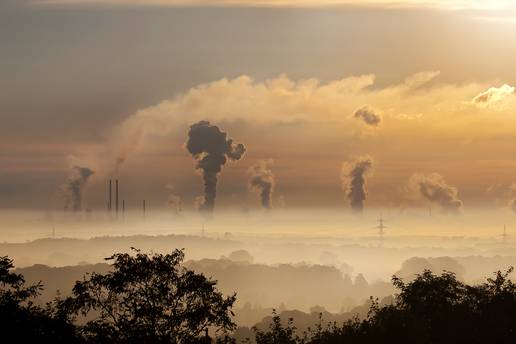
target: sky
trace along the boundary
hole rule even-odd
[[[62,5],[99,5],[118,6],[122,5],[153,6],[237,6],[264,7],[308,7],[343,6],[368,6],[393,7],[422,7],[448,9],[482,9],[495,10],[504,9],[511,6],[512,0],[295,0],[192,0],[36,0],[30,1],[27,2],[46,5],[49,4],[53,5],[57,4]]]
[[[259,192],[248,185],[252,167],[265,160],[274,176],[272,202],[275,207],[327,207],[349,209],[352,194],[353,164],[366,157],[372,164],[364,173],[365,207],[387,207],[434,206],[444,212],[466,211],[478,207],[506,208],[516,195],[515,122],[516,48],[516,12],[511,1],[274,1],[72,1],[6,1],[0,5],[0,105],[0,208],[61,209],[66,199],[63,188],[73,177],[73,166],[87,167],[95,172],[83,187],[84,206],[94,209],[105,208],[107,179],[118,177],[129,207],[145,197],[152,204],[165,207],[171,195],[181,198],[185,208],[193,208],[197,197],[203,193],[202,179],[194,159],[185,148],[190,124],[207,119],[248,150],[242,159],[226,163],[219,178],[217,208],[260,207]]]

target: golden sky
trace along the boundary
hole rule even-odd
[[[293,80],[284,75],[260,82],[246,76],[220,80],[200,85],[151,107],[140,110],[124,121],[113,140],[113,152],[128,157],[129,165],[133,155],[140,157],[153,151],[158,156],[168,153],[176,156],[177,165],[183,166],[177,176],[184,173],[189,180],[192,168],[181,145],[189,124],[203,119],[218,124],[239,142],[244,142],[250,151],[245,161],[227,165],[228,179],[243,180],[247,167],[259,160],[273,159],[279,185],[289,185],[287,194],[294,194],[297,207],[306,202],[312,205],[338,203],[342,193],[338,185],[340,164],[366,154],[374,158],[374,173],[369,177],[370,203],[381,205],[405,206],[414,201],[408,186],[410,177],[416,173],[430,174],[437,173],[455,185],[477,194],[468,200],[474,205],[482,204],[489,196],[484,192],[493,184],[506,183],[508,188],[495,196],[502,197],[511,192],[512,171],[516,166],[511,153],[516,147],[509,138],[516,132],[516,122],[512,119],[516,102],[514,87],[505,84],[495,85],[472,82],[458,85],[438,82],[439,71],[424,71],[407,77],[399,83],[385,87],[375,87],[374,75],[349,77],[323,83],[316,79]],[[353,114],[365,106],[379,121],[371,124]]]
[[[145,6],[158,5],[180,6],[191,5],[207,5],[214,6],[218,5],[233,6],[245,6],[306,7],[336,6],[343,5],[376,6],[401,7],[409,6],[426,7],[431,7],[447,9],[488,9],[493,10],[506,8],[511,6],[511,0],[39,0],[43,3],[54,4],[92,4],[96,3],[109,4],[128,4]]]
[[[95,208],[104,207],[106,178],[119,174],[127,198],[147,197],[152,203],[164,205],[174,184],[173,192],[184,200],[185,207],[193,207],[195,198],[202,193],[202,181],[195,169],[195,162],[184,148],[189,124],[206,119],[249,148],[243,160],[226,164],[220,178],[218,204],[222,207],[257,207],[257,194],[248,188],[249,169],[261,160],[268,161],[276,179],[273,201],[292,207],[349,207],[341,169],[359,157],[370,156],[373,167],[367,174],[367,207],[389,207],[426,206],[430,201],[413,189],[415,181],[431,182],[440,187],[438,207],[460,202],[463,208],[482,206],[506,207],[515,194],[516,108],[516,70],[512,67],[516,58],[516,27],[509,11],[498,11],[512,4],[508,1],[486,1],[378,2],[381,6],[366,7],[374,2],[295,2],[309,8],[298,9],[289,1],[240,1],[238,6],[207,7],[205,2],[196,2],[197,6],[143,8],[136,6],[107,8],[92,0],[90,6],[33,6],[33,2],[0,7],[0,42],[4,48],[0,68],[4,72],[0,86],[0,117],[0,207],[38,207],[51,197],[53,207],[61,207],[59,187],[75,164],[96,170],[87,187],[85,202]],[[461,8],[468,11],[435,11],[426,5],[447,9]],[[337,3],[359,5],[330,8],[323,6]],[[126,161],[116,169],[115,161],[122,156]],[[139,4],[135,1],[113,1],[109,3]],[[272,8],[254,8],[258,5],[279,5]],[[227,0],[216,4],[235,5]],[[80,1],[59,1],[74,5]]]

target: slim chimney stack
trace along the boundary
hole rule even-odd
[[[111,213],[112,207],[112,179],[110,179],[109,182],[109,198],[108,205],[108,209]]]
[[[118,216],[119,206],[119,184],[118,179],[116,179],[115,184],[115,201],[116,213]]]

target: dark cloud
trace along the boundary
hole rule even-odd
[[[426,175],[422,174],[414,174],[410,179],[409,184],[411,188],[428,200],[439,205],[444,211],[451,213],[455,213],[459,212],[463,204],[463,203],[458,197],[458,191],[455,187],[448,185],[442,176],[436,173]]]
[[[218,176],[228,159],[233,160],[240,160],[246,151],[244,144],[234,144],[232,139],[228,139],[226,133],[221,131],[217,126],[212,125],[207,121],[201,121],[190,126],[186,147],[190,153],[197,161],[196,168],[202,171],[204,183],[204,198],[199,205],[199,210],[209,213],[213,212],[216,198],[216,191],[218,180]]]
[[[342,186],[350,202],[351,208],[353,211],[358,213],[363,211],[364,202],[367,198],[366,179],[367,174],[372,170],[373,164],[373,159],[369,156],[360,156],[351,161],[343,163],[341,176]]]
[[[272,194],[274,189],[275,183],[275,177],[270,167],[271,161],[259,161],[256,165],[252,166],[249,170],[250,177],[249,178],[249,186],[250,188],[258,191],[260,195],[262,207],[266,209],[272,209]]]
[[[353,116],[358,119],[360,119],[364,121],[367,125],[373,126],[377,126],[381,123],[382,119],[381,112],[378,110],[370,106],[366,105],[359,108],[355,111]]]
[[[61,190],[65,199],[65,210],[69,210],[70,208],[74,211],[80,211],[82,208],[82,197],[83,189],[91,175],[93,175],[94,171],[86,167],[74,166],[69,177],[67,179],[65,183],[61,185]]]

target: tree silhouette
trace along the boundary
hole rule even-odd
[[[516,286],[508,277],[513,268],[504,273],[499,271],[484,283],[479,285],[469,286],[458,280],[453,273],[444,271],[440,276],[426,270],[412,281],[407,284],[397,277],[393,276],[393,284],[399,291],[392,304],[380,306],[377,300],[372,300],[372,304],[367,318],[362,320],[355,318],[339,326],[335,323],[322,327],[321,322],[301,338],[295,336],[293,324],[291,320],[286,328],[281,326],[280,317],[275,314],[268,331],[259,331],[255,329],[257,344],[327,344],[350,343],[354,344],[385,343],[420,343],[424,344],[455,343],[516,343]]]
[[[257,344],[295,344],[299,342],[299,337],[295,333],[296,328],[293,324],[293,319],[291,318],[288,319],[286,326],[282,325],[280,316],[273,309],[272,319],[271,323],[269,327],[268,331],[262,331],[254,327],[253,329],[255,332],[255,339]]]
[[[73,289],[73,296],[61,301],[60,308],[71,314],[84,317],[87,321],[85,325],[80,326],[80,332],[92,343],[171,343],[184,344],[207,342],[207,328],[213,328],[218,332],[231,331],[235,326],[231,318],[233,314],[231,309],[236,299],[235,295],[225,297],[216,289],[216,282],[208,279],[203,275],[186,269],[181,264],[184,259],[183,250],[176,250],[169,254],[161,254],[147,255],[134,248],[135,254],[118,253],[106,259],[113,262],[112,271],[106,274],[93,273],[82,281],[77,281]]]
[[[26,286],[24,277],[11,271],[14,267],[12,260],[5,256],[0,258],[0,327],[1,341],[4,343],[12,343],[16,342],[23,343],[47,342],[72,344],[82,342],[76,334],[74,325],[69,322],[67,317],[58,312],[55,312],[50,304],[45,307],[38,306],[34,303],[34,299],[38,296],[42,288],[42,284],[38,283],[34,285]]]
[[[2,343],[22,343],[45,342],[73,344],[117,343],[196,344],[236,344],[236,340],[229,335],[235,327],[231,317],[236,295],[225,297],[215,288],[217,283],[182,266],[184,251],[176,250],[169,254],[145,254],[134,248],[135,254],[117,253],[107,259],[113,262],[111,271],[105,274],[94,273],[75,283],[72,296],[63,299],[58,298],[44,306],[37,305],[35,300],[42,288],[41,283],[27,286],[22,275],[13,272],[13,261],[7,257],[0,257],[0,338]],[[291,317],[285,325],[274,310],[268,330],[254,329],[256,344],[341,344],[398,343],[445,344],[516,343],[516,286],[509,278],[511,268],[505,272],[497,272],[482,284],[468,285],[458,280],[454,273],[444,271],[440,276],[426,270],[407,283],[394,275],[392,281],[398,292],[390,304],[380,305],[378,300],[372,299],[369,313],[365,319],[354,318],[340,325],[336,323],[323,324],[322,313],[314,327],[299,337]],[[209,329],[219,335],[214,342],[208,335]]]

